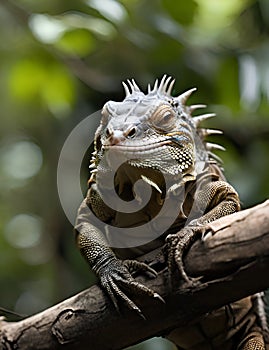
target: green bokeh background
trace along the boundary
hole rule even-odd
[[[123,98],[122,80],[134,77],[142,89],[165,73],[177,78],[174,91],[178,93],[195,86],[199,90],[191,98],[191,103],[204,103],[208,105],[207,110],[216,112],[218,117],[208,122],[208,126],[222,129],[225,135],[217,138],[228,150],[220,155],[224,161],[227,177],[240,194],[243,207],[254,205],[268,198],[269,188],[268,174],[269,130],[269,0],[156,0],[152,1],[140,0],[38,0],[1,0],[0,5],[0,100],[1,104],[0,145],[0,306],[27,315],[37,312],[82,290],[95,281],[75,247],[71,225],[63,213],[57,193],[57,163],[64,141],[75,126],[88,115],[100,109],[106,100],[119,100]],[[171,345],[160,339],[152,339],[131,349],[172,349]],[[87,163],[86,159],[82,182],[85,186],[87,174]]]

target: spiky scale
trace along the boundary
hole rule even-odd
[[[128,79],[127,81],[131,90],[131,94],[135,93],[136,92],[140,92],[140,90],[136,83],[135,83],[134,79],[130,80]]]
[[[174,98],[180,102],[180,104],[185,105],[186,102],[193,92],[197,90],[197,88],[195,87],[193,88],[192,88],[181,94],[178,97]]]
[[[164,94],[167,94],[167,88],[170,80],[172,79],[170,75],[169,77],[166,77],[168,78],[164,81],[162,91]]]
[[[214,153],[210,151],[208,151],[209,158],[209,162],[213,162],[215,164],[217,161],[218,165],[222,165],[223,164],[223,160],[218,156]]]
[[[207,114],[203,114],[198,116],[193,117],[192,119],[194,123],[196,128],[200,125],[203,121],[216,116],[216,114],[214,113],[205,113]]]
[[[135,93],[136,92],[140,92],[141,91],[137,84],[136,83],[134,79],[131,80],[131,81],[134,88]]]
[[[153,187],[160,193],[162,194],[162,192],[158,185],[153,181],[144,175],[141,175],[142,180],[144,181]]]
[[[158,92],[161,94],[163,94],[163,90],[164,84],[166,80],[167,75],[165,74],[162,78],[160,84],[158,88]]]
[[[222,146],[218,144],[207,142],[205,144],[206,148],[208,151],[217,150],[225,151],[226,149]]]
[[[167,94],[170,95],[171,95],[172,91],[175,81],[175,79],[173,79],[170,83],[167,89]]]
[[[204,137],[212,135],[218,135],[223,134],[223,131],[216,129],[208,129],[200,128],[199,131],[199,135],[200,133],[202,137]]]
[[[154,85],[152,92],[152,93],[156,93],[158,89],[158,85],[159,85],[158,79],[156,79]]]
[[[189,106],[189,110],[190,114],[194,112],[196,109],[205,108],[208,106],[204,104],[196,104],[194,105]]]
[[[125,82],[122,82],[122,86],[123,85],[126,97],[130,96],[130,92],[129,88]]]

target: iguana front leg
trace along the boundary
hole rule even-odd
[[[166,239],[166,247],[169,272],[171,281],[171,273],[177,268],[182,279],[188,284],[193,284],[193,280],[186,274],[183,263],[183,255],[198,236],[202,236],[204,227],[208,223],[226,215],[232,214],[240,209],[239,197],[233,187],[224,181],[214,181],[216,182],[211,182],[205,185],[202,189],[198,190],[194,200],[195,212],[201,213],[201,216],[193,220],[185,227],[175,234],[169,234]]]
[[[122,301],[127,305],[127,307],[137,312],[140,316],[144,317],[140,309],[127,295],[136,295],[149,296],[163,301],[163,299],[156,293],[144,285],[138,282],[132,277],[131,272],[138,270],[141,270],[149,273],[155,277],[157,275],[156,271],[144,263],[133,260],[127,260],[123,261],[118,259],[108,245],[103,235],[99,229],[91,223],[94,219],[92,214],[84,199],[79,209],[75,228],[77,235],[77,243],[81,253],[87,261],[90,266],[99,278],[102,286],[111,299],[117,310],[119,310],[119,302]]]

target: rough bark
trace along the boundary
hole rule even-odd
[[[0,321],[0,337],[1,349],[82,349],[100,350],[121,349],[156,335],[163,335],[170,329],[177,325],[183,325],[216,308],[246,296],[263,290],[269,287],[269,201],[252,208],[223,218],[209,225],[207,230],[215,235],[209,234],[204,242],[200,241],[195,242],[186,256],[185,263],[187,272],[194,276],[203,276],[199,284],[192,289],[188,289],[178,283],[178,287],[172,292],[168,289],[167,276],[163,257],[160,251],[156,251],[143,258],[160,271],[156,279],[143,279],[144,283],[164,297],[167,303],[163,304],[156,300],[141,300],[138,296],[134,299],[141,307],[147,320],[144,320],[133,312],[123,308],[122,313],[118,314],[100,288],[96,285],[38,314],[17,322]]]

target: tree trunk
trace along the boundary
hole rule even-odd
[[[183,325],[214,309],[265,289],[269,287],[269,200],[262,204],[247,210],[224,217],[208,225],[207,229],[208,233],[205,241],[196,241],[192,246],[185,259],[186,272],[194,276],[203,276],[197,286],[189,289],[179,284],[173,291],[169,290],[167,279],[167,271],[161,250],[157,250],[146,255],[142,258],[159,271],[158,278],[152,279],[138,278],[149,287],[153,289],[165,299],[165,304],[149,298],[142,300],[137,296],[132,299],[142,308],[146,321],[132,311],[122,308],[122,314],[117,313],[110,301],[100,288],[96,285],[40,313],[17,322],[0,321],[0,339],[1,349],[77,349],[105,350],[120,349],[157,335],[162,335],[174,327]]]

